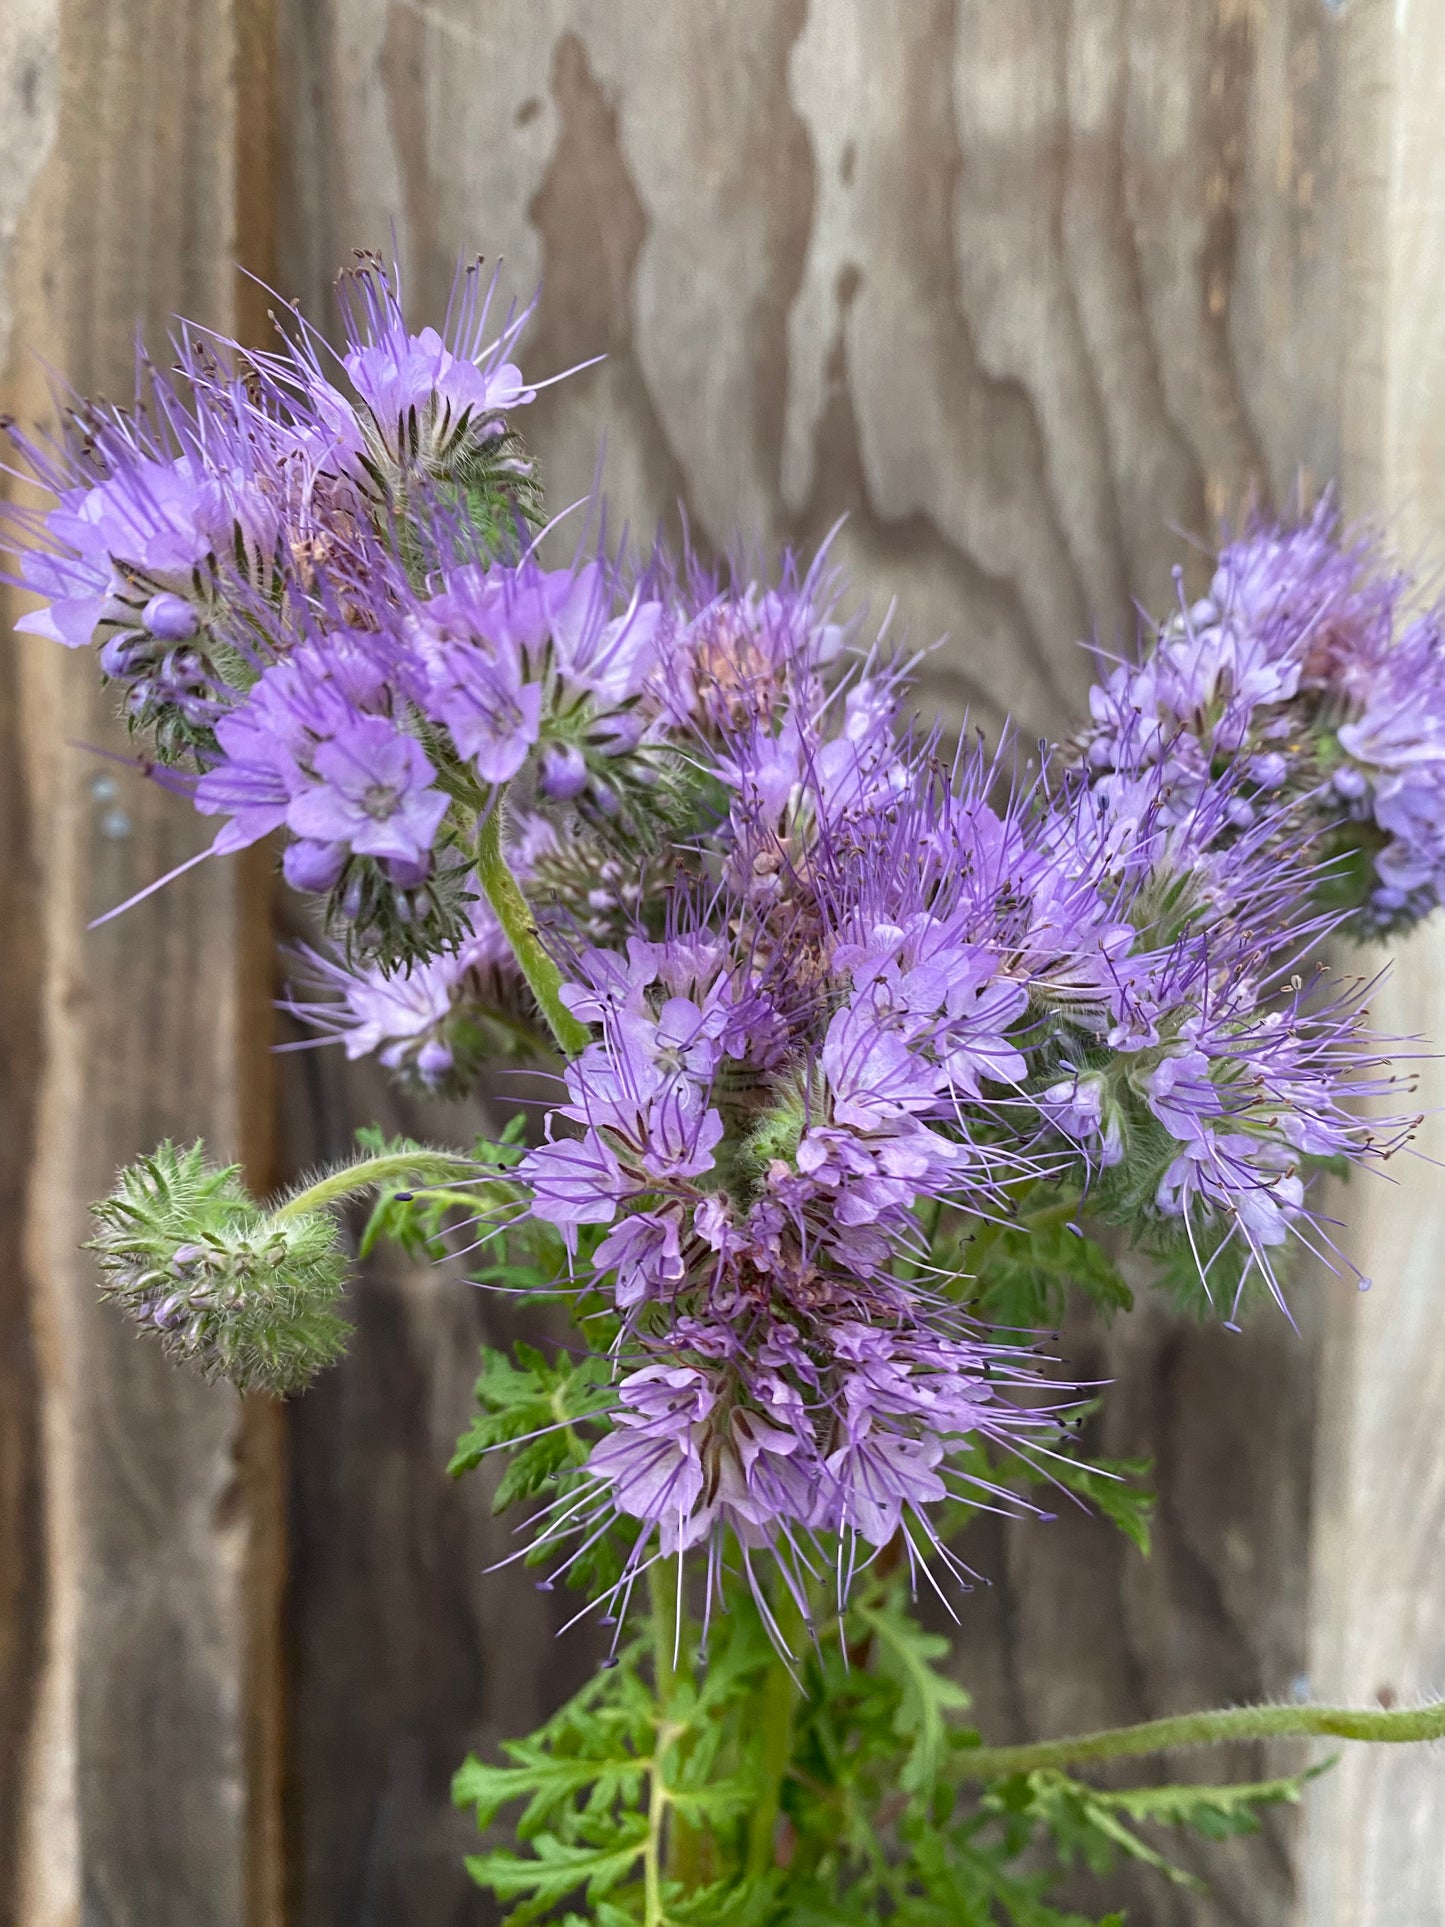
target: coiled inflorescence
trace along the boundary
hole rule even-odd
[[[196,1365],[209,1377],[226,1379],[242,1392],[260,1389],[284,1396],[298,1391],[343,1352],[351,1328],[337,1310],[349,1268],[336,1221],[329,1211],[267,1212],[251,1198],[238,1167],[209,1164],[200,1143],[182,1151],[167,1142],[120,1174],[115,1192],[95,1207],[96,1235],[89,1247],[98,1256],[102,1296],[117,1303],[174,1356]]]

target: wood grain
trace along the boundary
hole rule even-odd
[[[896,596],[899,631],[928,644],[927,713],[1057,730],[1088,681],[1079,636],[1128,643],[1136,601],[1167,602],[1182,532],[1343,471],[1353,506],[1399,511],[1412,542],[1439,526],[1440,352],[1431,288],[1442,211],[1438,13],[1420,0],[1207,0],[928,0],[884,10],[857,0],[493,0],[14,0],[0,16],[0,337],[10,407],[44,407],[27,351],[38,346],[80,385],[125,386],[131,324],[180,308],[255,332],[265,298],[231,279],[233,256],[266,270],[278,218],[282,283],[316,310],[351,247],[400,241],[417,316],[439,313],[458,254],[504,251],[518,292],[544,281],[527,363],[545,373],[605,349],[607,361],[536,404],[536,439],[557,504],[585,489],[605,430],[611,500],[642,534],[685,513],[701,544],[815,542],[846,511],[837,549],[877,618]],[[36,1926],[418,1926],[482,1918],[458,1866],[468,1828],[446,1808],[446,1777],[464,1750],[527,1727],[593,1663],[586,1637],[553,1638],[566,1609],[511,1567],[481,1479],[453,1488],[439,1470],[466,1414],[476,1343],[520,1330],[523,1316],[434,1273],[375,1268],[361,1289],[355,1357],[285,1421],[291,1453],[285,1683],[280,1649],[282,1425],[164,1370],[92,1303],[82,1208],[120,1161],[164,1131],[204,1131],[261,1168],[264,873],[202,870],[118,925],[84,936],[85,920],[197,846],[186,813],[121,776],[112,795],[68,739],[112,740],[86,666],[22,640],[0,676],[5,1125],[0,1170],[0,1921]],[[1096,1442],[1157,1460],[1162,1523],[1149,1565],[1087,1516],[980,1537],[971,1557],[994,1583],[964,1602],[959,1663],[999,1740],[1304,1687],[1326,1692],[1409,1695],[1443,1679],[1432,1167],[1347,1203],[1378,1290],[1365,1302],[1302,1279],[1299,1336],[1267,1323],[1243,1341],[1182,1326],[1160,1308],[1068,1337],[1079,1371],[1116,1380]],[[1439,1771],[1420,1757],[1359,1754],[1315,1795],[1300,1881],[1288,1819],[1193,1861],[1214,1883],[1208,1902],[1134,1882],[1080,1884],[1079,1905],[1128,1902],[1150,1922],[1421,1926],[1442,1916]],[[337,1154],[362,1119],[463,1136],[479,1113],[425,1118],[332,1057],[289,1059],[287,1161]],[[1405,960],[1387,1021],[1439,1036],[1445,951],[1430,938]]]
[[[1340,22],[1317,1],[927,0],[887,10],[853,0],[748,0],[661,8],[635,1],[328,0],[285,12],[284,284],[318,308],[347,249],[399,239],[417,314],[439,312],[458,253],[504,253],[517,291],[543,286],[527,362],[544,373],[605,349],[608,361],[537,403],[534,433],[557,504],[587,487],[604,430],[610,497],[643,534],[682,509],[702,543],[814,541],[846,510],[837,548],[878,617],[896,595],[901,626],[917,643],[948,635],[924,674],[929,713],[1056,730],[1088,682],[1079,636],[1132,640],[1135,598],[1166,604],[1184,540],[1253,498],[1280,500],[1339,469],[1343,378]],[[556,1695],[575,1660],[543,1639],[540,1603],[441,1576],[455,1551],[488,1543],[479,1495],[445,1493],[427,1467],[465,1416],[465,1352],[482,1320],[402,1279],[368,1285],[357,1356],[297,1421],[293,1510],[302,1907],[309,1927],[474,1918],[445,1868],[454,1841],[439,1792],[468,1714],[489,1724]],[[1102,1523],[1073,1517],[980,1544],[975,1560],[995,1583],[966,1602],[959,1653],[989,1731],[1002,1740],[1290,1689],[1304,1670],[1310,1475],[1320,1286],[1308,1286],[1299,1336],[1267,1322],[1241,1342],[1149,1310],[1107,1335],[1074,1333],[1079,1366],[1117,1379],[1100,1435],[1106,1450],[1153,1453],[1163,1490],[1158,1550],[1146,1567]],[[1256,1839],[1194,1856],[1216,1885],[1208,1902],[1121,1879],[1106,1891],[1152,1922],[1282,1923],[1293,1905],[1292,1829],[1284,1818]],[[374,1091],[313,1058],[290,1102],[334,1142],[365,1115]],[[335,1645],[341,1621],[362,1627],[355,1670]],[[1222,1765],[1249,1772],[1268,1764],[1249,1752]]]
[[[470,1819],[449,1808],[449,1779],[466,1752],[531,1729],[590,1674],[604,1651],[601,1635],[589,1627],[558,1641],[557,1630],[583,1602],[574,1594],[540,1594],[534,1569],[497,1565],[518,1550],[511,1520],[490,1515],[495,1477],[483,1474],[456,1485],[442,1471],[468,1415],[480,1344],[561,1335],[464,1283],[457,1272],[389,1259],[370,1268],[350,1307],[361,1337],[346,1365],[323,1380],[292,1412],[292,1549],[290,1643],[293,1682],[294,1920],[362,1927],[464,1927],[488,1916],[461,1863],[477,1839]],[[290,1060],[299,1070],[286,1102],[287,1148],[303,1162],[344,1153],[354,1123],[380,1115],[394,1128],[435,1141],[463,1141],[498,1120],[476,1107],[408,1105],[366,1067],[345,1068],[315,1053]]]
[[[25,1239],[26,1195],[39,1082],[43,959],[39,920],[43,878],[25,773],[17,662],[8,649],[0,660],[0,898],[6,909],[0,928],[0,1088],[7,1094],[0,1137],[0,1922],[19,1920],[18,1866],[28,1804],[27,1751],[42,1666],[49,1595],[45,1565],[45,1476],[40,1379],[29,1314],[35,1279]],[[38,10],[27,17],[13,10],[0,14],[0,71],[5,89],[0,130],[0,349],[9,340],[13,321],[13,239],[36,173],[54,134],[54,23]]]
[[[1352,1187],[1348,1202],[1351,1253],[1375,1282],[1369,1294],[1333,1305],[1321,1382],[1320,1486],[1313,1570],[1312,1667],[1321,1693],[1362,1702],[1405,1703],[1445,1687],[1445,1467],[1440,1417],[1445,1381],[1445,1304],[1440,1289],[1445,1227],[1438,1168],[1445,1153],[1445,1075],[1437,1058],[1421,1062],[1417,1105],[1426,1116],[1413,1156],[1399,1160],[1392,1183]],[[1350,18],[1343,207],[1347,242],[1346,487],[1353,510],[1389,518],[1392,534],[1438,572],[1445,524],[1445,341],[1439,325],[1438,278],[1445,251],[1445,152],[1440,140],[1445,23],[1437,7],[1409,4],[1359,6]],[[1324,1785],[1309,1817],[1302,1918],[1308,1927],[1424,1927],[1445,1917],[1445,1779],[1437,1753],[1353,1750]],[[1436,924],[1401,949],[1374,1011],[1386,1033],[1437,1040],[1445,1033],[1445,938]]]
[[[200,827],[170,799],[81,745],[124,746],[89,660],[24,637],[7,654],[10,830],[7,956],[7,1233],[17,1262],[5,1267],[5,1426],[19,1447],[6,1455],[7,1563],[0,1655],[32,1659],[30,1695],[6,1693],[0,1724],[1,1917],[35,1927],[257,1927],[275,1917],[276,1874],[261,1863],[280,1789],[258,1709],[275,1701],[252,1674],[265,1614],[275,1614],[275,1433],[229,1398],[174,1370],[95,1299],[85,1207],[110,1187],[116,1166],[165,1135],[205,1134],[220,1154],[260,1153],[252,1069],[266,1055],[246,974],[265,900],[247,903],[239,867],[203,868],[119,922],[88,933],[86,923],[199,847]],[[227,326],[237,318],[233,262],[239,247],[236,127],[253,105],[237,57],[240,10],[229,0],[30,0],[6,9],[4,30],[22,57],[6,74],[22,116],[4,134],[23,154],[2,225],[7,405],[24,418],[51,412],[35,354],[83,390],[127,392],[136,323],[161,334],[175,309]],[[16,1775],[25,1787],[19,1825],[13,1817]]]

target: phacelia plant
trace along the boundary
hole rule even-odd
[[[457,1775],[489,1838],[472,1870],[519,1922],[777,1924],[1076,1923],[1048,1898],[1071,1859],[1167,1862],[1141,1825],[1240,1831],[1302,1782],[1102,1790],[1074,1774],[1091,1762],[1256,1733],[1414,1739],[1445,1731],[1445,1713],[1250,1708],[1036,1746],[985,1746],[917,1598],[967,1611],[959,1532],[976,1510],[1047,1514],[1059,1493],[1099,1507],[1144,1544],[1148,1501],[1131,1468],[1088,1462],[1076,1431],[1100,1388],[1069,1381],[1047,1337],[1071,1291],[1112,1315],[1132,1299],[1111,1253],[1130,1246],[1203,1313],[1237,1326],[1253,1296],[1286,1304],[1288,1255],[1301,1245],[1346,1275],[1316,1177],[1384,1160],[1411,1135],[1389,1043],[1370,1034],[1357,981],[1335,982],[1319,959],[1325,939],[1399,931],[1436,909],[1445,880],[1445,617],[1325,502],[1298,528],[1252,525],[1223,548],[1208,595],[1165,618],[1136,660],[1104,666],[1084,728],[1037,763],[950,742],[912,709],[908,663],[851,621],[827,553],[762,582],[697,558],[609,551],[593,515],[568,556],[517,426],[536,390],[513,362],[524,314],[487,335],[491,289],[464,271],[444,329],[412,333],[387,270],[367,259],[344,280],[345,347],[337,354],[298,316],[264,355],[180,331],[168,375],[146,365],[133,408],[76,403],[56,441],[18,441],[51,506],[9,514],[15,579],[41,600],[20,627],[93,652],[145,763],[215,823],[218,856],[271,837],[287,881],[314,902],[317,937],[291,962],[293,1015],[421,1090],[461,1094],[500,1060],[552,1069],[557,1097],[536,1130],[456,1153],[371,1138],[357,1161],[265,1206],[198,1147],[140,1159],[96,1212],[101,1288],[179,1357],[242,1386],[294,1393],[345,1346],[343,1198],[378,1193],[370,1231],[444,1254],[451,1236],[575,1320],[572,1347],[487,1354],[455,1470],[505,1458],[498,1503],[530,1509],[523,1556],[612,1627],[610,1664],[537,1733]]]

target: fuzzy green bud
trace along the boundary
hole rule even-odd
[[[184,1151],[166,1143],[121,1173],[115,1191],[94,1209],[97,1234],[88,1247],[99,1257],[102,1297],[116,1302],[175,1357],[198,1364],[207,1377],[228,1379],[240,1391],[263,1389],[284,1397],[299,1390],[343,1352],[350,1328],[336,1310],[350,1268],[331,1211],[267,1212],[248,1194],[238,1166],[210,1165],[200,1142]]]
[[[746,1141],[746,1155],[759,1169],[765,1169],[776,1160],[791,1164],[795,1158],[806,1126],[808,1114],[803,1091],[786,1091],[778,1101],[757,1120]]]
[[[799,1147],[809,1125],[828,1121],[828,1092],[816,1072],[810,1081],[799,1071],[765,1093],[759,1091],[752,1076],[730,1089],[726,1076],[719,1080],[718,1100],[726,1119],[731,1112],[738,1120],[738,1146],[731,1160],[719,1149],[719,1170],[738,1195],[746,1197],[763,1184],[774,1165],[795,1168]],[[757,1108],[757,1098],[766,1095],[764,1108]]]

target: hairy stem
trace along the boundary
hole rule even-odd
[[[505,859],[501,843],[502,799],[498,796],[485,816],[478,835],[476,873],[483,890],[507,938],[514,955],[564,1057],[576,1057],[590,1041],[591,1031],[565,1007],[561,999],[561,973],[541,943],[532,912]]]
[[[782,1790],[791,1758],[792,1722],[799,1691],[792,1671],[780,1661],[767,1674],[761,1709],[762,1742],[759,1769],[759,1797],[749,1819],[747,1871],[750,1876],[761,1876],[774,1866]]]
[[[344,1200],[396,1178],[453,1179],[475,1175],[479,1168],[474,1160],[460,1155],[422,1148],[415,1150],[383,1153],[343,1167],[320,1178],[281,1203],[268,1215],[277,1220],[291,1219]]]
[[[1060,1770],[1079,1765],[1183,1748],[1265,1738],[1323,1736],[1374,1742],[1415,1742],[1445,1738],[1445,1700],[1419,1708],[1391,1710],[1304,1706],[1243,1707],[1164,1718],[1060,1740],[966,1750],[955,1757],[957,1775],[971,1781],[991,1780],[1046,1769]]]

